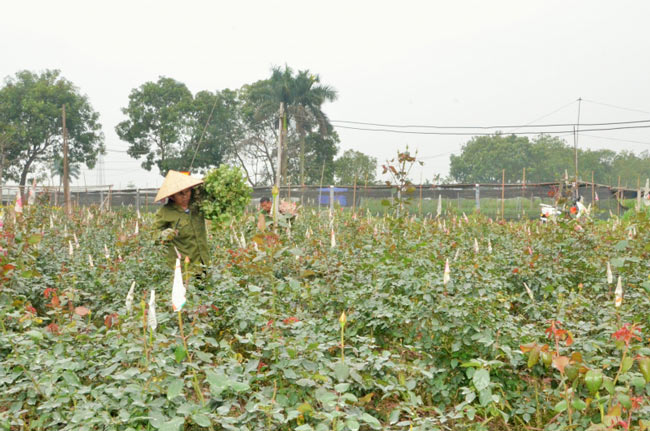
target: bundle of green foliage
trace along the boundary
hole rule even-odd
[[[238,167],[232,167],[225,165],[221,166],[208,172],[204,179],[204,183],[200,193],[200,208],[205,218],[220,223],[227,223],[233,218],[241,216],[244,210],[250,201],[252,189],[246,182],[245,178],[241,171]]]

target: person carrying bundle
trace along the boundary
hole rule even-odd
[[[202,265],[206,267],[209,263],[209,258],[205,220],[195,201],[193,190],[197,185],[202,184],[203,180],[194,178],[185,173],[169,170],[155,198],[155,203],[167,197],[167,203],[157,211],[153,228],[160,231],[160,237],[167,248],[167,261],[170,266],[174,266],[178,251],[181,256],[181,261],[188,257],[192,266]]]

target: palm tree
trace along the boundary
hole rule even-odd
[[[311,74],[308,70],[298,72],[297,76],[292,81],[292,104],[287,106],[289,114],[293,116],[300,142],[300,174],[301,184],[304,185],[304,162],[305,140],[307,132],[314,123],[319,126],[319,131],[323,136],[327,134],[330,124],[326,114],[322,111],[321,106],[327,101],[334,101],[337,97],[336,91],[332,87],[325,85],[320,85],[320,79],[318,75]]]
[[[270,78],[265,81],[266,85],[251,88],[252,92],[250,98],[256,102],[258,114],[263,117],[267,115],[274,115],[282,105],[284,114],[281,120],[283,137],[282,142],[286,145],[286,139],[287,126],[293,120],[295,127],[300,139],[300,172],[301,184],[304,184],[304,152],[306,135],[314,125],[318,125],[321,135],[326,135],[331,128],[328,118],[321,108],[326,101],[335,101],[338,93],[331,87],[326,85],[321,85],[319,76],[313,74],[308,70],[299,71],[296,75],[291,68],[285,65],[284,68],[274,67]],[[286,180],[288,164],[287,156],[288,152],[283,148],[283,153],[281,171],[283,176]]]
[[[55,156],[51,163],[50,170],[52,176],[59,176],[59,188],[63,181],[64,169],[63,162],[63,158],[59,156]],[[70,179],[78,179],[81,173],[80,164],[69,163],[68,175]]]

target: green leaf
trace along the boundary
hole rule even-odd
[[[614,383],[612,379],[607,377],[606,376],[603,380],[603,385],[609,394],[613,394],[614,392]]]
[[[175,417],[168,421],[161,424],[158,429],[161,431],[179,431],[183,425],[185,421],[186,420],[182,417]]]
[[[341,393],[346,393],[350,385],[349,383],[340,383],[336,385],[335,385],[334,389],[335,387],[336,392]]]
[[[349,419],[347,420],[346,420],[345,424],[348,429],[352,431],[356,431],[359,430],[360,426],[359,422],[358,422],[354,419]]]
[[[171,382],[167,388],[167,398],[168,400],[172,400],[181,394],[183,390],[184,385],[184,381],[181,379],[176,379],[172,381]]]
[[[250,388],[249,384],[245,382],[240,382],[234,381],[236,382],[231,382],[231,386],[234,391],[239,392],[244,392],[249,390]]]
[[[633,387],[634,386],[639,389],[642,389],[645,385],[646,383],[644,378],[640,376],[636,375],[638,376],[634,376],[630,381],[630,383]]]
[[[584,410],[587,406],[586,404],[583,400],[576,398],[578,399],[574,399],[571,404],[574,409],[580,411]]]
[[[349,369],[348,365],[343,362],[339,362],[334,366],[334,371],[335,375],[339,381],[343,381],[347,379],[349,375]]]
[[[625,262],[625,258],[615,258],[611,260],[611,264],[613,267],[620,268],[624,266]]]
[[[296,408],[300,413],[304,415],[309,414],[313,412],[313,409],[310,404],[306,403],[302,403]]]
[[[478,369],[474,374],[472,379],[475,387],[477,391],[481,391],[489,386],[490,382],[490,376],[488,370],[484,369]]]
[[[208,416],[202,413],[197,413],[191,415],[192,420],[198,425],[204,427],[208,427],[212,424]]]
[[[230,386],[230,381],[225,375],[221,374],[217,374],[212,371],[206,371],[206,379],[210,386],[210,390],[212,394],[218,396],[225,390]]]
[[[376,418],[372,416],[367,413],[363,413],[360,418],[360,419],[368,424],[371,428],[376,429],[381,429],[381,424]]]
[[[634,363],[634,358],[630,357],[626,357],[622,362],[622,366],[621,371],[622,373],[626,373],[632,366]]]
[[[336,400],[337,396],[333,393],[322,387],[319,387],[316,391],[314,395],[316,399],[320,402],[324,404],[326,404],[335,400]]]
[[[42,332],[37,330],[31,330],[27,332],[26,331],[26,335],[32,339],[32,340],[37,341],[43,340],[44,337]]]
[[[181,363],[185,358],[187,356],[187,352],[184,347],[185,346],[178,345],[174,351],[175,359],[177,363]]]
[[[617,398],[621,405],[626,409],[630,409],[632,405],[631,400],[629,395],[621,393],[617,394]]]
[[[563,400],[559,402],[554,406],[554,411],[558,413],[560,413],[566,410],[567,409],[567,405],[566,400]]]
[[[644,281],[641,285],[649,294],[650,292],[650,281]]]
[[[627,240],[620,240],[614,247],[614,249],[617,251],[624,251],[627,247],[629,243],[629,241]]]

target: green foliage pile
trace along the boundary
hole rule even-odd
[[[235,218],[241,216],[249,203],[251,198],[252,189],[247,183],[240,168],[226,165],[221,165],[220,167],[212,170],[207,173],[204,178],[204,183],[201,189],[200,209],[206,219],[221,223],[226,223]]]
[[[107,213],[83,209],[68,220],[56,209],[32,207],[14,224],[7,214],[0,241],[0,420],[4,429],[196,430],[201,429],[252,430],[434,430],[625,429],[648,429],[650,387],[643,358],[649,356],[650,298],[650,217],[645,213],[607,222],[571,221],[541,225],[536,221],[498,223],[479,217],[424,220],[387,216],[382,218],[344,213],[303,213],[282,233],[255,232],[253,216],[232,227],[238,235],[216,235],[210,238],[214,263],[205,277],[189,279],[187,303],[181,313],[183,332],[171,307],[172,272],[166,267],[156,232],[150,231],[151,217],[139,221],[140,233],[133,235],[137,216],[131,212]],[[148,303],[151,289],[156,291],[157,329],[147,329]],[[622,277],[623,305],[614,307],[616,279]],[[136,284],[132,311],[128,311],[124,301],[132,282]],[[614,281],[608,282],[605,269],[609,261]],[[442,273],[447,260],[450,268],[448,282]],[[343,328],[339,321],[343,310],[348,318]],[[604,376],[598,387],[598,371]]]

